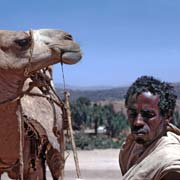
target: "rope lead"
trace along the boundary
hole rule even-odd
[[[65,106],[67,115],[68,125],[69,130],[70,134],[70,136],[72,147],[74,158],[76,169],[77,176],[79,180],[81,179],[79,179],[81,176],[79,164],[77,152],[75,143],[73,134],[72,123],[71,114],[69,100],[70,93],[66,91],[64,92],[65,98]]]
[[[72,146],[73,154],[75,163],[77,178],[76,180],[83,180],[80,178],[81,176],[79,164],[77,152],[75,143],[73,134],[72,123],[71,115],[70,106],[69,100],[70,94],[66,89],[65,84],[65,79],[63,66],[63,62],[61,60],[61,67],[63,80],[64,90],[65,106],[65,110],[66,116],[68,123],[68,129],[70,133],[70,138]]]

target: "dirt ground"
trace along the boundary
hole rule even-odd
[[[84,180],[119,180],[121,176],[120,170],[119,169],[118,158],[119,150],[111,149],[107,149],[109,150],[103,150],[83,151],[78,151],[78,155],[82,178]],[[73,154],[70,150],[65,166],[65,176],[64,180],[76,180],[76,172],[74,160],[73,155]],[[47,170],[47,180],[52,180],[48,168]],[[8,180],[7,176],[5,175],[4,174],[1,180]]]
[[[81,169],[82,179],[85,180],[119,180],[121,176],[121,174],[119,168],[118,160],[119,150],[111,149],[107,149],[109,150],[103,150],[83,151],[78,151],[78,155],[80,167]],[[76,178],[74,161],[72,152],[70,152],[70,156],[67,160],[65,168],[65,180],[75,180]]]

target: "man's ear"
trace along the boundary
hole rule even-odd
[[[166,125],[171,122],[172,122],[173,118],[173,114],[172,111],[169,111],[165,116],[165,121]]]
[[[165,124],[168,125],[172,120],[172,118],[165,118]]]

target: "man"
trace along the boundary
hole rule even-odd
[[[158,80],[152,77],[142,76],[135,81],[130,87],[127,92],[125,101],[125,105],[127,109],[128,120],[131,128],[131,134],[127,138],[121,149],[119,163],[120,161],[120,167],[123,175],[122,179],[125,180],[180,180],[180,130],[171,124],[170,125],[170,121],[172,121],[174,109],[176,104],[176,96],[173,87],[169,84]]]

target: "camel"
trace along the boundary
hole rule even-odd
[[[31,30],[27,32],[20,32],[4,30],[0,30],[0,148],[0,175],[6,172],[10,178],[23,180],[46,180],[46,163],[48,165],[54,180],[59,180],[62,176],[61,170],[64,168],[64,160],[61,155],[60,149],[61,149],[60,145],[62,137],[62,131],[63,125],[62,116],[63,112],[61,107],[62,103],[56,94],[52,86],[50,85],[51,77],[52,76],[50,66],[57,63],[74,64],[78,62],[81,58],[81,51],[79,45],[73,41],[72,36],[64,31],[51,29],[40,29],[38,30]]]

